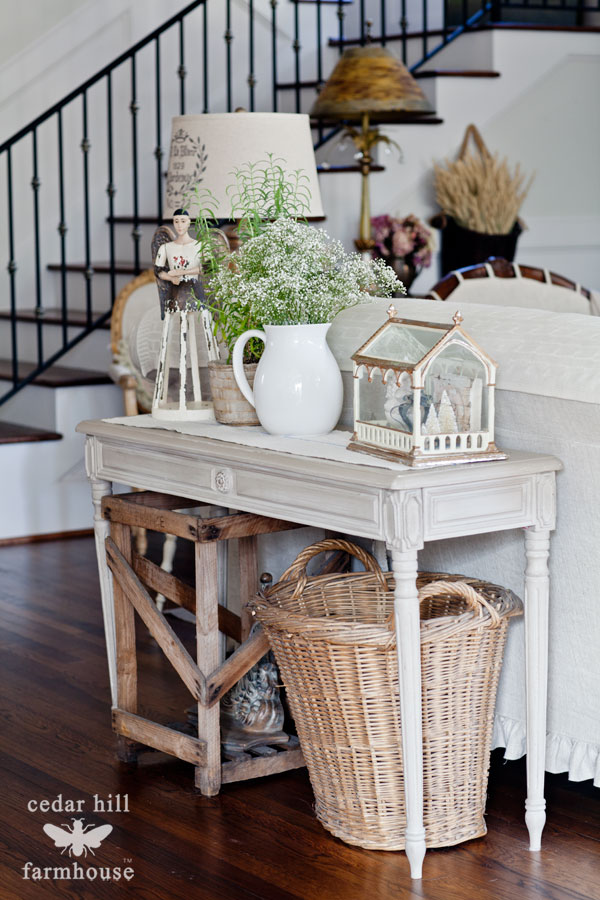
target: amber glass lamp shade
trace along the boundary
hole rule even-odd
[[[405,66],[386,49],[378,46],[368,45],[346,49],[312,107],[310,115],[321,118],[343,119],[349,122],[360,122],[366,112],[372,122],[400,122],[409,120],[416,116],[429,114],[434,111],[418,84]]]

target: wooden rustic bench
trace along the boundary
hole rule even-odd
[[[305,765],[296,739],[275,748],[258,748],[252,753],[239,752],[222,761],[220,733],[220,702],[230,688],[270,649],[260,627],[249,633],[252,624],[244,603],[258,591],[256,536],[301,527],[286,521],[241,512],[209,519],[186,509],[201,507],[195,500],[146,491],[103,497],[102,516],[110,522],[110,536],[105,540],[107,561],[113,575],[117,674],[117,704],[112,711],[113,730],[117,733],[117,756],[124,761],[135,761],[141,748],[150,747],[175,756],[195,765],[195,785],[204,796],[218,794],[221,784],[267,775]],[[192,695],[197,704],[197,737],[138,715],[137,664],[135,632],[136,611]],[[187,539],[195,543],[195,589],[132,550],[132,530],[139,527]],[[237,538],[240,575],[241,617],[219,604],[217,543]],[[196,662],[192,658],[147,590],[157,591],[172,602],[196,614]],[[220,661],[220,632],[241,644],[228,659]]]

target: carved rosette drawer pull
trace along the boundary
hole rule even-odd
[[[216,472],[214,479],[214,485],[216,490],[222,493],[228,493],[232,490],[233,484],[232,474],[226,470],[220,470]]]

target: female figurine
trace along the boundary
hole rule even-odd
[[[152,415],[157,418],[207,420],[214,421],[212,403],[202,400],[195,332],[195,312],[199,310],[207,345],[209,361],[219,357],[218,347],[213,336],[212,319],[204,301],[204,292],[200,275],[202,262],[199,244],[188,234],[191,222],[188,211],[180,207],[173,213],[173,224],[176,234],[175,239],[169,228],[162,226],[155,232],[152,242],[152,251],[159,295],[163,325],[152,410]],[[180,316],[180,332],[178,345],[179,397],[178,402],[168,401],[169,361],[174,356],[169,351],[169,338],[174,315]],[[192,381],[193,401],[186,401],[186,391],[188,360],[188,350]]]

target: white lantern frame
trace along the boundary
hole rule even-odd
[[[352,357],[354,380],[354,433],[348,445],[349,449],[399,461],[414,467],[419,467],[492,460],[508,458],[496,446],[494,440],[494,395],[497,366],[494,360],[479,347],[461,326],[462,316],[458,311],[453,318],[454,326],[397,318],[392,305],[388,311],[388,319]],[[431,367],[443,351],[454,346],[464,349],[482,364],[487,380],[482,386],[486,403],[485,425],[476,429],[423,433],[421,411],[425,380]],[[377,378],[381,378],[382,386],[394,384],[401,389],[401,378],[405,372],[409,376],[412,395],[412,427],[402,430],[390,424],[361,420],[361,379],[366,378],[370,384]],[[394,325],[434,329],[440,332],[440,336],[426,353],[415,361],[383,359],[369,353],[369,349],[384,332]]]

